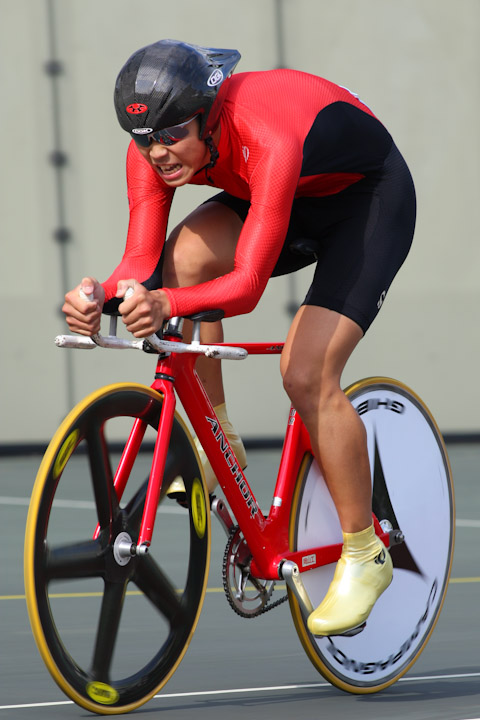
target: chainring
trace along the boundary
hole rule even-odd
[[[230,532],[224,554],[222,572],[224,590],[228,601],[233,610],[239,615],[246,618],[252,618],[272,609],[287,600],[288,596],[283,597],[275,603],[269,604],[275,585],[275,581],[260,579],[250,575],[251,554],[241,531],[238,526],[234,526]]]

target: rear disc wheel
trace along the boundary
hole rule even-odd
[[[438,619],[448,586],[454,547],[454,496],[450,466],[443,440],[432,416],[422,401],[402,383],[386,378],[371,378],[352,385],[345,391],[366,427],[373,488],[373,512],[384,528],[402,532],[405,541],[390,548],[394,568],[393,581],[374,606],[364,631],[353,637],[313,637],[295,599],[290,595],[291,610],[299,637],[309,657],[319,672],[337,687],[352,693],[373,693],[391,685],[409,670],[424,648]],[[292,551],[343,542],[337,513],[317,463],[311,455],[306,455],[300,471],[291,514],[290,539]],[[333,577],[335,565],[327,565],[302,574],[302,579],[314,607],[318,607],[326,593]]]

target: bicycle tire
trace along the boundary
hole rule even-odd
[[[429,410],[414,392],[398,381],[382,377],[365,379],[349,387],[346,393],[365,425],[372,473],[373,511],[379,521],[386,520],[404,533],[405,541],[390,548],[395,572],[392,583],[374,606],[364,631],[353,637],[313,637],[294,597],[289,591],[290,609],[299,638],[309,658],[318,671],[335,686],[350,693],[361,694],[378,692],[391,685],[409,670],[422,652],[437,622],[447,590],[453,556],[455,528],[454,493],[450,466],[442,436]],[[335,508],[318,466],[312,455],[306,454],[300,469],[292,507],[290,526],[290,545],[294,550],[342,542],[341,528]],[[333,577],[334,565],[329,565],[301,574],[314,608],[321,602]]]
[[[60,424],[41,462],[33,490],[26,527],[24,565],[27,606],[34,637],[43,660],[55,681],[68,697],[88,711],[106,715],[133,710],[149,700],[163,687],[180,663],[193,636],[206,591],[210,556],[210,521],[208,497],[198,456],[189,432],[176,412],[162,487],[165,491],[173,477],[183,475],[189,509],[182,509],[168,499],[160,508],[149,553],[126,559],[119,557],[115,542],[121,532],[135,543],[139,531],[147,484],[143,466],[147,461],[138,453],[120,504],[113,486],[112,462],[115,458],[115,443],[111,437],[115,423],[131,425],[131,418],[141,418],[155,437],[162,405],[162,396],[150,388],[139,384],[119,383],[102,388],[81,401]],[[134,593],[126,590],[131,582],[136,586]],[[93,539],[97,521],[101,532]]]

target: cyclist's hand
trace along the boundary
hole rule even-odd
[[[145,287],[133,279],[118,281],[116,297],[124,297],[128,288],[133,288],[133,293],[128,295],[118,308],[128,331],[138,338],[147,337],[160,329],[166,319],[170,317],[171,308],[167,295],[161,290],[148,291]]]
[[[61,310],[65,313],[67,323],[71,331],[84,335],[90,336],[100,331],[101,315],[105,297],[105,293],[103,288],[98,281],[90,277],[85,277],[79,285],[65,295],[65,302]],[[92,295],[94,299],[87,299]]]

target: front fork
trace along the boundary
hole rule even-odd
[[[132,542],[128,534],[114,545],[120,563],[130,557],[147,553],[151,543],[156,515],[160,496],[174,418],[176,403],[175,394],[173,390],[173,376],[157,379],[153,387],[163,396],[162,405],[146,495],[137,543]],[[137,417],[132,429],[114,479],[114,486],[118,501],[120,501],[146,430],[146,423]],[[98,536],[101,527],[97,526],[94,537]]]
[[[163,400],[154,450],[150,475],[137,546],[137,554],[146,552],[151,543],[156,515],[161,492],[164,473],[175,412],[176,400],[171,381],[162,379],[159,383],[160,387],[154,388],[163,394]]]

